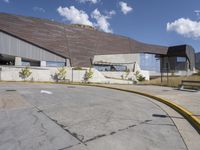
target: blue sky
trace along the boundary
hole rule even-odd
[[[109,32],[130,37],[139,41],[149,43],[170,46],[168,45],[188,44],[193,46],[196,51],[200,52],[200,0],[0,0],[0,11],[9,13],[50,19],[56,21],[67,23],[81,23],[91,25],[105,32]]]

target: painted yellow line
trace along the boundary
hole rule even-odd
[[[196,129],[199,134],[200,132],[200,119],[193,115],[194,114],[185,108],[173,102],[157,96],[152,95],[147,93],[131,90],[124,89],[113,87],[98,85],[91,85],[93,86],[105,88],[117,90],[133,93],[148,97],[163,103],[175,110],[183,116],[187,121],[191,123],[192,126]]]

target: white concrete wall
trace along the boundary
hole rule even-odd
[[[140,66],[136,63],[135,66],[135,70],[134,74],[138,71],[144,78],[145,76],[145,80],[150,80],[150,71],[145,70],[141,70]]]
[[[130,79],[135,80],[135,77],[134,72],[129,72],[128,74],[125,72],[100,72],[106,77],[112,78],[123,79]]]
[[[99,83],[114,84],[133,84],[133,81],[129,81],[123,80],[113,79],[107,78],[101,73],[103,72],[100,72],[97,70],[93,68],[92,67],[93,76],[90,80],[89,78],[89,82],[95,83]],[[85,71],[89,69],[88,68],[84,68],[82,69],[87,69],[85,70],[73,70],[73,82],[84,82]],[[70,73],[68,73],[67,78],[71,80],[70,81],[72,80],[72,71],[71,69],[67,71]]]
[[[118,79],[131,79],[135,81],[136,81],[135,74],[135,72],[130,72],[128,76],[127,76],[125,72],[100,72],[106,77],[114,78]],[[141,75],[145,77],[145,80],[149,80],[150,79],[149,75],[149,71],[141,70],[139,71]],[[123,75],[123,78],[122,77]]]
[[[133,81],[120,80],[114,79],[108,79],[105,81],[101,83],[110,84],[133,84]]]
[[[42,67],[44,68],[38,67],[31,67],[30,70],[32,73],[29,78],[25,79],[28,81],[44,81],[51,82],[55,81],[53,78],[53,77],[58,71],[58,69],[53,67]],[[0,80],[3,81],[23,81],[23,80],[19,75],[19,73],[23,67],[4,66],[0,66]],[[132,84],[133,82],[134,81],[119,80],[115,79],[111,79],[105,78],[103,74],[95,69],[92,69],[93,73],[94,73],[92,78],[88,81],[90,82],[97,83],[107,83],[126,84]],[[69,81],[78,82],[84,82],[84,78],[86,70],[73,70],[73,74],[72,72],[72,68],[68,68],[66,67],[67,72],[66,77]],[[83,69],[87,69],[89,68],[85,68]],[[72,77],[73,75],[73,79]]]
[[[140,61],[140,54],[116,54],[114,55],[95,55],[93,61],[93,63],[98,62],[112,63],[115,64],[123,64],[128,67],[127,68],[128,70],[129,68],[132,72],[134,68],[133,68],[135,63],[138,63],[139,65]]]
[[[55,73],[56,69],[57,68],[52,69],[44,68],[31,68],[30,70],[32,73],[28,79],[27,77],[27,80],[32,81],[53,81],[53,78],[50,76],[53,75]],[[0,80],[7,81],[20,81],[24,80],[19,76],[19,73],[23,67],[0,67],[1,68],[0,75]]]
[[[73,70],[73,82],[84,82],[84,78],[86,71],[84,70]],[[72,73],[70,78],[69,76],[67,77],[71,80],[69,81],[72,81]],[[72,72],[71,69],[70,72]]]
[[[150,80],[150,76],[149,71],[144,70],[140,70],[141,75],[146,78],[144,79],[146,80]]]

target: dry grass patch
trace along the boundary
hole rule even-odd
[[[163,81],[161,84],[161,79],[160,77],[155,79],[149,80],[151,81],[145,81],[141,83],[143,84],[158,85],[167,86],[174,87],[178,87],[181,83],[182,80],[189,80],[196,81],[200,81],[200,76],[196,75],[192,76],[188,76],[188,77],[186,76],[182,77],[170,76],[168,79],[168,83],[167,81],[167,77],[163,77]]]

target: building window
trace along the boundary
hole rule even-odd
[[[105,65],[94,65],[94,68],[98,70],[99,71],[110,71],[111,70],[111,66]]]
[[[65,66],[65,62],[57,62],[51,61],[47,61],[46,64],[47,67],[64,67]]]
[[[122,65],[94,65],[94,68],[98,70],[99,71],[120,71],[118,72],[122,71],[126,71],[127,69],[127,67]]]
[[[186,57],[177,57],[177,62],[186,62]]]
[[[141,70],[146,70],[151,71],[160,72],[160,59],[157,55],[153,54],[143,53],[144,54],[140,54],[140,66]]]
[[[112,67],[116,70],[114,71],[126,71],[127,69],[127,67],[122,65],[115,65]]]
[[[30,62],[26,61],[22,61],[22,66],[31,66]]]

